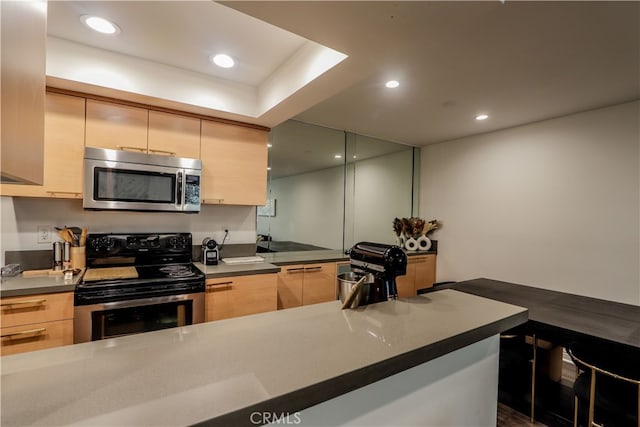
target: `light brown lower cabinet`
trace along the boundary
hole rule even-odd
[[[403,276],[398,276],[396,280],[399,297],[409,297],[417,295],[418,290],[432,287],[435,281],[435,254],[408,256],[407,274]]]
[[[0,319],[2,327],[0,331],[1,340],[0,355],[7,355],[73,344],[73,292],[62,292],[64,293],[43,294],[4,298],[0,299]]]
[[[210,321],[224,319],[277,310],[277,279],[276,274],[256,274],[258,275],[237,276],[211,279],[206,279],[206,311],[205,320]]]
[[[301,264],[283,266],[280,273],[278,273],[278,309],[282,309],[331,301],[336,300],[336,263]]]

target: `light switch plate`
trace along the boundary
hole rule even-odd
[[[37,226],[37,242],[40,243],[51,243],[52,239],[52,227],[47,225],[41,225]]]

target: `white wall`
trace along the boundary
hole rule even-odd
[[[439,242],[437,281],[460,280],[485,277],[638,305],[640,300],[640,103],[638,101],[425,147],[422,152],[420,216],[439,218],[444,226],[433,235]]]
[[[272,217],[259,217],[258,233],[267,234],[268,223],[270,219],[270,233],[274,241],[292,241],[334,249],[342,249],[344,174],[342,167],[336,167],[299,175],[272,180],[270,184],[270,197],[276,199],[276,215]]]
[[[6,250],[51,250],[51,243],[37,243],[37,225],[88,227],[89,232],[192,232],[194,244],[199,244],[204,237],[211,237],[221,243],[224,233],[224,226],[230,229],[230,238],[225,243],[255,243],[255,206],[215,206],[203,205],[200,214],[191,214],[112,211],[83,211],[81,200],[48,199],[0,197],[1,229],[0,252],[2,257],[0,262],[4,265],[4,254]],[[59,240],[55,235],[53,241]]]

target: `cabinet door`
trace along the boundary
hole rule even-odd
[[[72,319],[74,310],[73,302],[74,292],[62,292],[64,293],[42,294],[0,298],[0,317],[2,328],[46,322],[55,320]]]
[[[307,305],[336,300],[336,268],[335,263],[324,263],[322,264],[310,264],[304,265],[304,269],[303,292],[302,297],[303,305]]]
[[[436,255],[434,254],[416,257],[415,261],[415,290],[416,294],[419,289],[431,288],[435,282],[435,276],[436,278],[435,265]]]
[[[278,309],[284,309],[294,307],[302,306],[303,289],[304,265],[290,265],[282,267],[281,272],[277,274],[277,302]]]
[[[127,150],[147,153],[148,115],[148,110],[141,108],[95,100],[87,99],[86,112],[86,146],[91,147]]]
[[[149,154],[155,154],[200,159],[200,131],[201,121],[195,118],[155,111],[149,111],[148,150]]]
[[[415,284],[416,270],[416,266],[415,261],[412,256],[408,258],[406,275],[396,277],[396,284],[398,291],[398,296],[402,298],[410,297],[416,295]]]
[[[266,204],[267,168],[267,141],[268,135],[266,131],[234,125],[203,120],[202,125],[201,145],[202,173],[202,199],[205,204],[262,205]]]
[[[82,198],[85,119],[85,99],[77,97],[47,92],[45,101],[44,180],[43,186],[27,185],[3,184],[0,187],[2,195],[11,196],[76,198]]]
[[[7,355],[56,347],[73,344],[73,319],[64,320],[31,324],[11,327],[4,327],[0,329],[1,340],[0,355],[4,356]]]
[[[277,283],[276,274],[260,274],[262,275],[238,276],[206,280],[206,321],[218,320],[271,311],[275,311],[277,307]]]

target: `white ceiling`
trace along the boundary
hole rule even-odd
[[[304,44],[304,38],[210,1],[156,1],[152,2],[138,1],[49,1],[48,6],[48,30],[49,35],[108,50],[240,83],[258,85],[277,69],[281,64]],[[111,37],[92,31],[78,20],[81,15],[97,15],[117,23],[121,30],[119,35]],[[235,58],[236,66],[232,69],[224,69],[213,65],[209,60],[210,55],[223,52]]]
[[[532,2],[506,1],[456,2],[243,2],[224,2],[224,4],[349,55],[348,59],[331,73],[343,73],[350,84],[338,93],[296,116],[300,120],[413,145],[423,145],[532,122],[640,98],[640,2]],[[389,78],[400,80],[401,86],[393,91],[382,86]],[[491,116],[486,122],[475,122],[474,115],[485,112]]]
[[[290,118],[412,145],[423,145],[550,118],[640,98],[640,2],[415,2],[272,2],[268,1],[208,2],[67,2],[49,1],[49,36],[124,54],[192,73],[184,80],[218,84],[207,92],[240,85],[261,85],[279,72],[282,81],[294,80],[307,65],[289,66],[309,40],[349,56],[328,71],[316,73],[315,79],[288,91],[281,99],[254,115],[215,105],[190,105],[188,100],[176,99],[165,105],[272,127]],[[112,17],[123,29],[116,41],[105,41],[105,37],[91,34],[78,22],[76,15],[90,12]],[[209,54],[221,48],[240,60],[236,71],[215,69],[207,63]],[[385,89],[384,82],[391,77],[400,81],[401,86],[394,90]],[[163,97],[145,93],[147,103],[162,104]],[[487,112],[491,119],[478,123],[473,118],[478,113]],[[100,92],[95,84],[79,88]],[[144,68],[151,79],[156,77],[150,68]],[[237,10],[258,19],[248,19]],[[258,86],[253,96],[262,95]]]

